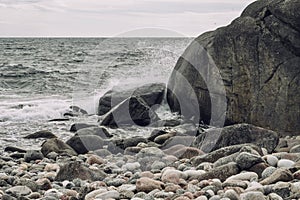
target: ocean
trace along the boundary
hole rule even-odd
[[[134,87],[148,83],[162,82],[166,84],[177,60],[193,38],[0,38],[0,152],[7,146],[15,146],[27,149],[38,149],[44,140],[40,139],[30,140],[22,138],[27,135],[42,130],[50,130],[61,139],[66,140],[74,134],[68,131],[72,123],[79,122],[96,123],[97,119],[96,112],[99,98],[106,92],[114,87]],[[78,106],[88,112],[89,117],[75,117],[67,121],[48,122],[52,119],[63,118],[63,114],[70,111],[72,105]]]

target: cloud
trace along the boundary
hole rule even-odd
[[[229,23],[240,14],[244,7],[253,0],[230,0],[226,1],[214,0],[124,0],[112,0],[108,1],[92,0],[0,0],[0,19],[2,23],[0,25],[0,36],[14,35],[23,36],[112,36],[129,30],[147,27],[152,27],[173,30],[177,31],[189,36],[195,36],[207,30],[211,30],[219,26],[225,25]]]

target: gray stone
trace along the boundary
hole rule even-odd
[[[263,159],[259,156],[245,152],[240,153],[237,157],[236,160],[237,165],[242,169],[242,170],[251,168],[254,165],[258,163],[263,162]]]
[[[265,198],[265,197],[262,192],[250,191],[252,192],[247,192],[240,195],[240,199],[243,200],[264,200]]]
[[[233,21],[230,25],[203,34],[195,39],[178,61],[169,80],[168,85],[167,99],[172,110],[178,112],[186,110],[183,114],[188,118],[194,117],[206,123],[217,122],[220,116],[225,115],[225,124],[244,123],[249,123],[274,130],[284,134],[292,134],[299,135],[300,123],[299,103],[300,99],[299,91],[300,83],[299,69],[300,55],[300,23],[299,4],[298,0],[271,0],[269,1],[257,1],[247,7],[241,16]],[[225,85],[227,109],[221,109],[224,102],[217,87],[221,88]],[[214,63],[222,78],[219,82],[218,75],[213,69]],[[212,107],[220,111],[219,115],[213,112]],[[195,44],[204,47],[195,49]],[[200,69],[201,75],[196,69]]]
[[[48,138],[48,139],[52,138],[56,138],[56,137],[52,132],[45,130],[41,130],[43,131],[39,131],[28,135],[23,138],[27,139],[31,139],[44,138]]]
[[[25,163],[26,162],[28,162],[36,160],[42,160],[44,157],[42,153],[40,152],[42,151],[36,150],[30,150],[26,152],[24,156]]]
[[[107,176],[103,171],[99,170],[94,170],[90,169],[82,163],[81,163],[77,161],[71,161],[67,163],[60,167],[60,169],[55,178],[56,181],[62,181],[67,180],[71,181],[77,178],[84,180],[97,181],[102,180]]]
[[[206,180],[215,178],[219,178],[221,181],[225,181],[227,178],[240,172],[240,170],[237,164],[233,162],[232,162],[225,165],[223,165],[219,167],[214,168],[204,174],[198,176],[198,180]]]
[[[142,98],[146,103],[149,107],[150,107],[156,104],[160,104],[162,102],[164,94],[165,88],[165,84],[161,83],[154,83],[150,84],[147,84],[137,88],[133,88],[125,90],[121,88],[114,88],[111,90],[107,92],[100,98],[99,103],[98,111],[98,115],[103,115],[110,111],[112,108],[126,99],[132,96],[137,96]]]
[[[54,152],[60,155],[61,154],[76,155],[78,154],[68,145],[62,141],[56,138],[52,139],[49,139],[45,142],[42,145],[41,152],[42,152],[44,156],[48,156],[49,153]]]
[[[281,181],[289,181],[293,180],[293,174],[287,169],[283,168],[279,168],[275,170],[272,174],[272,175],[264,179],[260,182],[263,185],[269,185],[273,183],[275,183]]]
[[[276,168],[272,166],[268,167],[262,172],[262,179],[264,179],[272,175],[272,172],[273,174],[276,170]]]
[[[84,154],[90,151],[94,151],[99,149],[103,149],[104,144],[105,144],[103,139],[100,137],[96,135],[85,135],[77,136],[77,135],[72,137],[65,143],[67,144],[79,154]]]
[[[235,125],[229,126],[222,128],[215,128],[209,129],[197,137],[194,142],[193,145],[205,152],[209,152],[228,146],[240,144],[252,143],[260,147],[263,147],[267,149],[269,153],[273,152],[279,142],[279,138],[277,133],[263,128],[254,126],[249,124],[239,124]]]
[[[83,128],[77,131],[75,135],[76,136],[93,135],[95,135],[101,137],[103,139],[105,139],[113,137],[113,135],[109,133],[107,129],[104,127],[89,127],[87,128]]]
[[[12,195],[16,197],[19,197],[28,195],[32,192],[31,189],[26,186],[15,186],[10,188],[4,191],[7,192],[5,193]]]
[[[112,128],[117,128],[121,126],[131,126],[133,125],[146,126],[159,120],[159,118],[156,113],[152,110],[142,98],[133,96],[133,97],[128,98],[117,105],[111,110],[103,116],[103,118],[100,123],[100,125],[106,126]]]

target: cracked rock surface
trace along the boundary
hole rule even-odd
[[[240,17],[236,19],[229,25],[210,32],[205,33],[196,38],[178,61],[169,80],[167,98],[172,111],[186,110],[183,114],[190,118],[197,114],[197,109],[190,109],[191,105],[197,105],[193,102],[199,102],[200,121],[209,123],[212,117],[212,107],[222,110],[218,106],[218,97],[221,84],[211,80],[216,79],[216,73],[211,66],[215,64],[220,73],[225,89],[227,106],[223,112],[226,124],[243,123],[249,123],[274,130],[284,135],[295,135],[300,133],[300,115],[299,111],[300,99],[300,23],[299,0],[270,0],[266,1],[257,1],[248,6],[243,12]],[[213,83],[217,87],[213,90],[209,89]],[[189,100],[180,100],[181,95]],[[203,48],[196,48],[200,44]],[[187,86],[187,81],[191,87]]]

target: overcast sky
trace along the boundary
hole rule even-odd
[[[151,35],[160,36],[174,36],[176,32],[184,36],[196,36],[204,32],[230,23],[234,18],[238,17],[243,9],[254,0],[0,0],[0,36],[97,36],[101,37],[106,36],[117,36],[123,33],[131,32],[125,35],[147,36]]]

